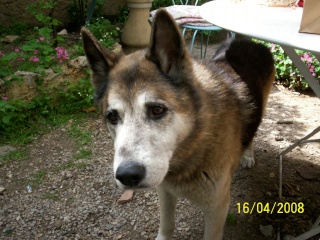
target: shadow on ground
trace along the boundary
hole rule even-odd
[[[0,185],[7,189],[0,197],[0,239],[7,239],[140,239],[154,239],[157,233],[159,222],[158,198],[154,189],[135,193],[133,200],[123,205],[116,202],[123,192],[115,186],[112,167],[113,145],[105,127],[98,116],[94,115],[76,127],[90,131],[93,137],[92,142],[85,148],[93,151],[92,158],[75,159],[79,150],[75,141],[68,133],[72,120],[64,126],[40,137],[31,144],[25,147],[29,154],[27,160],[0,165]],[[284,198],[280,201],[278,191],[279,152],[320,125],[319,115],[320,109],[319,99],[305,95],[297,95],[279,86],[274,85],[265,117],[255,139],[255,149],[256,165],[251,169],[237,169],[232,184],[229,220],[226,225],[224,239],[231,240],[253,239],[257,240],[276,239],[276,231],[281,232],[281,239],[285,236],[296,236],[307,230],[320,214],[320,152],[319,143],[307,144],[296,148],[285,157],[283,165]],[[203,233],[203,224],[202,213],[187,201],[183,199],[178,202],[176,221],[175,239],[184,240],[200,240]],[[270,205],[269,215],[265,209],[252,208],[252,213],[244,213],[243,207],[246,202],[251,206],[255,204],[262,206]],[[271,215],[270,210],[274,203],[289,203],[290,209],[283,209],[286,213],[279,213],[280,205],[276,205],[275,210]],[[265,236],[260,230],[260,226],[271,226],[271,236]],[[298,214],[292,206],[303,202],[303,212]],[[42,172],[42,181],[37,185],[31,180]],[[212,55],[217,45],[211,46],[208,55]],[[32,188],[32,192],[27,192],[28,183]],[[198,54],[196,47],[193,54]]]

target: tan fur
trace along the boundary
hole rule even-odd
[[[263,115],[265,115],[266,106],[268,101],[269,94],[270,94],[275,77],[275,70],[274,68],[271,74],[270,73],[269,79],[267,79],[265,86],[264,84],[263,93]]]
[[[174,229],[174,217],[176,202],[179,197],[185,197],[201,208],[204,213],[205,221],[204,240],[221,239],[230,201],[230,186],[234,169],[238,166],[242,153],[249,147],[249,159],[252,154],[252,139],[247,147],[243,143],[244,133],[253,121],[260,122],[261,119],[252,119],[253,115],[258,109],[247,85],[224,58],[207,62],[194,62],[189,55],[180,32],[173,19],[164,11],[160,10],[156,15],[153,25],[150,45],[147,50],[137,52],[127,56],[117,56],[102,48],[91,34],[86,29],[82,30],[85,51],[92,71],[92,80],[103,116],[107,115],[111,107],[115,108],[119,104],[122,108],[130,109],[130,113],[125,112],[121,109],[117,109],[123,122],[129,118],[132,123],[137,122],[137,127],[145,131],[159,131],[159,135],[146,136],[148,144],[157,146],[162,131],[167,133],[172,125],[176,126],[177,121],[181,121],[181,129],[173,129],[173,144],[168,151],[174,146],[171,159],[161,159],[156,163],[143,157],[142,162],[152,165],[167,161],[169,166],[162,180],[155,186],[145,183],[147,187],[157,187],[160,203],[160,227],[157,240],[166,240],[171,239]],[[121,144],[117,138],[117,126],[107,125],[114,137],[118,159],[117,167],[122,164],[126,164],[134,158],[134,150],[139,148],[144,139],[140,139],[139,133],[135,133],[135,127],[124,140],[129,141],[131,148]],[[137,105],[140,96],[146,96],[149,100],[166,104],[169,112],[160,120],[145,119],[144,110],[139,112]],[[274,77],[274,71],[273,66],[267,66],[273,69],[270,73],[257,76],[256,80],[266,84],[262,87],[263,108],[264,110]],[[133,118],[138,111],[141,116]],[[152,182],[157,181],[148,176]],[[136,134],[137,140],[131,134]],[[267,75],[267,79],[260,77]],[[120,102],[113,103],[114,99]],[[127,188],[122,182],[121,186]],[[158,150],[155,146],[156,155]]]

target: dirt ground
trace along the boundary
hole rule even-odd
[[[159,222],[159,206],[155,190],[136,192],[132,201],[122,205],[116,203],[122,192],[115,185],[112,172],[113,144],[99,116],[95,115],[77,127],[90,132],[93,136],[92,141],[84,148],[93,150],[92,158],[74,159],[79,150],[75,141],[68,133],[72,120],[64,126],[49,132],[24,148],[29,154],[27,159],[0,165],[0,187],[6,188],[0,196],[0,239],[154,239],[157,233]],[[234,176],[231,189],[232,194],[229,215],[225,230],[224,239],[229,240],[262,239],[286,239],[298,235],[309,229],[320,214],[320,143],[310,143],[299,146],[285,156],[283,162],[283,197],[280,201],[278,194],[279,153],[291,144],[320,126],[320,100],[312,95],[294,93],[281,86],[274,85],[267,108],[267,112],[255,139],[255,151],[256,165],[251,169],[237,169]],[[189,240],[198,240],[202,238],[203,224],[202,213],[185,199],[178,201],[174,239]],[[37,185],[35,181],[28,183],[27,179],[33,178],[42,173],[42,182]],[[0,145],[0,154],[13,149],[11,146]],[[32,192],[26,191],[29,184]],[[319,133],[313,138],[320,138]],[[318,240],[320,236],[313,238]]]

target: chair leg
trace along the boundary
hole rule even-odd
[[[186,28],[183,28],[182,34],[183,38],[185,36]]]
[[[202,58],[202,53],[203,39],[203,31],[201,31],[201,46],[200,47],[201,53],[200,56],[202,60],[203,56]]]
[[[207,37],[207,39],[205,48],[204,57],[205,59],[206,55],[208,45],[211,32],[210,30]]]
[[[192,52],[194,43],[196,35],[197,35],[198,30],[195,30],[194,34],[193,35],[192,40],[189,51],[190,51],[190,55]]]
[[[230,31],[231,32],[228,32],[227,38],[235,38],[235,33]]]

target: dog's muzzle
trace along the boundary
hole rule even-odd
[[[138,185],[142,182],[146,175],[146,170],[144,166],[138,163],[134,162],[126,162],[128,163],[123,163],[117,168],[115,178],[119,181],[126,187],[138,187]]]

